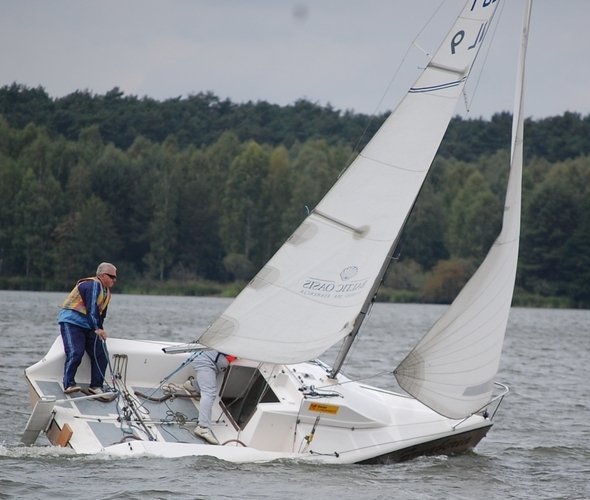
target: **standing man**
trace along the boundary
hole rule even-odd
[[[117,268],[112,264],[104,262],[98,266],[95,277],[84,278],[79,281],[67,297],[58,315],[58,319],[66,357],[64,368],[64,376],[63,381],[64,393],[69,394],[82,390],[75,382],[75,376],[85,352],[89,355],[91,363],[91,374],[89,392],[93,394],[101,394],[108,361],[104,343],[107,337],[107,333],[103,326],[111,296],[110,290],[115,284],[117,280]]]

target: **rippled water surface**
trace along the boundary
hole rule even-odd
[[[42,438],[34,448],[18,445],[30,408],[23,370],[42,357],[58,334],[55,318],[64,294],[0,291],[0,457],[0,498],[55,498],[114,499],[159,498],[167,499],[214,498],[293,499],[329,498],[468,499],[484,498],[553,499],[590,499],[590,370],[590,311],[512,309],[498,380],[512,387],[496,418],[494,427],[473,453],[455,457],[429,457],[391,466],[321,466],[288,462],[282,463],[235,465],[208,458],[157,459],[153,458],[115,459],[97,456],[76,456],[66,450],[51,449]],[[368,319],[343,371],[348,375],[388,389],[396,387],[390,372],[445,308],[438,306],[377,304]],[[111,337],[158,339],[182,342],[193,339],[230,303],[224,299],[114,295],[106,325]],[[327,353],[328,363],[333,353]]]

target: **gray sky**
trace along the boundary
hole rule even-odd
[[[50,0],[0,0],[0,85],[16,83],[44,87],[51,96],[59,97],[81,89],[101,94],[117,86],[127,94],[162,99],[209,91],[235,102],[266,100],[283,106],[303,97],[321,105],[331,104],[334,108],[364,113],[383,112],[392,108],[402,91],[413,81],[415,69],[425,60],[422,52],[414,47],[404,59],[405,52],[442,0]],[[590,114],[590,0],[534,0],[527,68],[525,115],[540,118],[569,111]],[[479,117],[510,109],[523,0],[506,0],[479,86],[468,88],[471,114],[465,115],[465,104],[456,109],[459,115]],[[422,49],[433,52],[442,36],[438,22],[418,40]],[[404,64],[393,87],[385,93],[403,58]],[[450,1],[455,13],[462,2]]]

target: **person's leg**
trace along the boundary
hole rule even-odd
[[[77,326],[69,323],[60,323],[60,331],[63,342],[66,359],[64,365],[64,372],[63,385],[65,389],[76,385],[75,376],[84,354],[85,338],[84,330]]]
[[[93,332],[89,331],[86,335],[86,342],[85,349],[90,358],[91,366],[91,378],[89,387],[102,389],[108,363],[105,346],[102,340]]]
[[[198,424],[202,427],[210,427],[211,421],[211,416],[213,405],[217,396],[217,371],[213,361],[205,354],[197,357],[193,363],[196,375],[196,384],[201,395],[199,410]]]

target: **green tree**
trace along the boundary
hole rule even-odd
[[[311,140],[294,148],[290,182],[291,190],[291,196],[288,209],[283,213],[283,227],[286,234],[290,234],[316,205],[336,180],[338,174],[346,165],[344,157],[350,158],[350,154],[342,154],[342,149],[337,153],[323,140]]]
[[[52,146],[50,139],[43,129],[37,129],[28,126],[25,132],[28,137],[19,154],[18,165],[23,173],[20,185],[14,196],[13,219],[14,228],[13,237],[13,249],[15,257],[20,260],[19,270],[27,277],[39,276],[44,277],[53,266],[50,258],[51,234],[56,221],[60,215],[61,197],[61,189],[52,172],[50,159]]]
[[[448,251],[445,244],[445,213],[441,196],[437,196],[432,183],[427,181],[424,186],[403,231],[400,243],[397,250],[398,254],[402,260],[411,259],[426,269],[430,269],[440,260],[448,257]]]
[[[273,150],[270,156],[268,172],[263,182],[263,187],[265,194],[264,198],[268,200],[265,210],[265,218],[266,222],[264,230],[264,234],[262,243],[263,247],[263,256],[264,260],[268,260],[286,239],[288,235],[282,225],[282,217],[288,207],[290,196],[290,186],[289,182],[290,172],[290,163],[288,151],[284,146],[279,146]]]
[[[93,163],[91,168],[92,176],[91,181],[92,193],[96,195],[109,206],[115,230],[118,235],[124,236],[124,240],[120,242],[121,253],[116,261],[120,263],[128,262],[135,267],[141,267],[143,257],[148,248],[148,244],[150,221],[153,211],[152,205],[154,193],[160,189],[159,181],[156,171],[162,167],[165,155],[160,152],[161,146],[155,146],[149,150],[149,154],[142,163],[131,161],[129,155],[111,145],[106,145]]]
[[[207,170],[205,174],[207,180],[210,184],[210,188],[216,190],[221,195],[230,172],[230,167],[235,157],[240,154],[242,147],[236,135],[230,132],[226,132],[220,136],[216,142],[205,150],[205,158]],[[216,196],[214,209],[220,213],[223,206],[223,196]]]
[[[479,171],[474,171],[467,179],[464,186],[458,193],[451,206],[447,236],[447,245],[452,255],[461,258],[483,258],[499,232],[501,212],[501,202],[494,195]]]
[[[563,273],[565,249],[569,239],[575,231],[578,223],[578,207],[575,199],[571,193],[571,186],[562,181],[554,183],[545,180],[532,194],[524,210],[524,220],[521,241],[520,264],[520,283],[528,290],[543,295],[556,295],[563,291],[567,281]]]
[[[221,243],[219,238],[217,221],[219,216],[215,210],[219,196],[219,189],[213,186],[212,181],[209,177],[209,168],[207,156],[201,151],[189,149],[182,154],[178,161],[180,185],[178,189],[177,240],[177,247],[175,263],[175,273],[176,277],[196,276],[205,277],[211,279],[223,280],[224,276],[220,271],[222,266]]]
[[[241,254],[258,266],[262,264],[261,259],[262,253],[258,244],[263,233],[266,200],[263,199],[263,180],[267,173],[269,162],[269,153],[256,143],[250,142],[231,164],[229,175],[226,181],[223,194],[223,206],[220,229],[220,233],[226,253]]]
[[[163,281],[176,259],[176,250],[178,231],[177,222],[180,187],[183,183],[176,157],[176,147],[173,141],[161,146],[159,153],[161,157],[159,164],[160,168],[156,175],[155,184],[152,189],[153,213],[149,228],[150,249],[144,260],[148,266],[149,274]]]
[[[14,248],[16,226],[15,213],[14,193],[20,191],[22,175],[16,161],[0,152],[0,275],[11,273],[17,273],[17,261],[19,258],[19,254]]]
[[[422,292],[425,301],[432,303],[443,303],[447,304],[452,302],[468,280],[474,271],[473,265],[470,261],[463,259],[451,259],[438,262],[425,281]]]
[[[9,123],[16,128],[22,128],[31,123],[36,123],[40,125],[46,125],[55,111],[55,107],[54,103],[45,90],[40,86],[33,88],[15,82],[10,85],[5,86],[0,89],[0,115],[4,115]]]
[[[421,265],[413,259],[405,259],[403,260],[395,261],[388,270],[384,280],[384,286],[395,289],[416,292],[421,291],[425,283],[426,276]]]
[[[573,299],[578,307],[590,308],[590,288],[588,285],[590,282],[590,197],[586,196],[580,205],[579,210],[579,218],[578,223],[564,247],[562,270],[564,281],[567,285],[567,295]]]
[[[53,235],[55,243],[53,254],[56,264],[56,277],[65,281],[70,281],[92,275],[98,263],[105,261],[116,262],[116,257],[120,251],[120,240],[115,229],[108,206],[96,196],[92,196],[74,211],[69,213],[56,227]]]
[[[537,187],[530,192],[524,212],[519,283],[531,291],[546,295],[566,295],[576,301],[581,302],[585,300],[584,290],[588,266],[583,265],[587,259],[585,251],[587,246],[588,202],[590,191],[590,157],[584,156],[553,165],[548,169],[542,164],[545,173]]]

